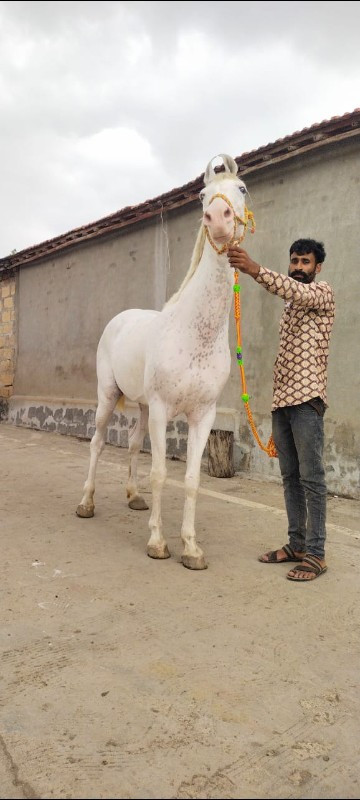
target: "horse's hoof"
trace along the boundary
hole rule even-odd
[[[165,547],[159,548],[161,547],[148,546],[147,551],[147,553],[150,558],[159,559],[166,559],[170,557],[171,555],[168,549],[167,545],[163,546]]]
[[[133,499],[129,501],[128,506],[133,510],[148,510],[149,508],[144,499],[142,496],[136,495]]]
[[[187,568],[193,570],[202,570],[207,569],[208,565],[206,564],[204,556],[202,555],[198,557],[193,556],[183,555],[181,558],[182,564]]]
[[[88,506],[88,507],[81,504],[79,504],[76,510],[76,513],[78,517],[85,518],[89,518],[94,516],[94,506]]]

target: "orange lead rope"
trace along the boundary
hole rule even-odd
[[[262,443],[257,431],[249,404],[249,396],[246,387],[246,381],[243,363],[242,351],[241,328],[240,286],[238,282],[238,273],[235,269],[234,274],[234,311],[237,335],[237,350],[236,354],[240,372],[242,387],[242,397],[252,432],[258,444],[263,451],[267,453],[269,457],[277,457],[277,453],[274,441],[271,434],[267,446]]]
[[[242,397],[252,432],[261,449],[268,454],[269,457],[277,457],[276,447],[271,434],[267,447],[263,444],[259,436],[254,422],[249,404],[249,396],[246,390],[246,383],[245,374],[242,361],[241,323],[240,298],[240,286],[238,282],[238,273],[235,269],[234,274],[234,304],[235,318],[237,333],[237,361],[239,365],[242,384]],[[224,245],[219,249],[212,240],[207,225],[205,228],[206,235],[213,249],[219,254],[226,252],[231,244],[240,244],[244,239],[249,223],[251,224],[251,233],[255,233],[255,225],[254,214],[245,207],[243,219],[236,215],[236,213],[229,199],[224,194],[218,193],[211,198],[209,206],[216,196],[223,199],[233,211],[234,219],[234,231],[232,241]],[[243,226],[243,232],[240,238],[235,239],[236,226],[240,222]]]

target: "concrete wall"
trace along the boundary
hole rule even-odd
[[[18,284],[18,352],[14,392],[9,409],[10,419],[16,423],[85,436],[92,436],[96,395],[95,357],[98,340],[105,325],[112,316],[128,307],[161,308],[165,299],[177,289],[188,267],[201,216],[201,203],[187,206],[145,223],[139,223],[112,237],[78,245],[66,253],[20,269]],[[323,240],[327,255],[321,276],[334,286],[337,312],[330,348],[328,395],[329,408],[326,414],[326,462],[329,491],[359,498],[360,446],[358,347],[359,335],[358,223],[359,215],[359,145],[355,138],[349,138],[243,175],[250,193],[249,206],[255,213],[257,231],[253,237],[248,233],[244,244],[255,260],[275,270],[287,272],[289,246],[296,238],[309,237]],[[244,362],[252,410],[262,438],[267,442],[271,426],[272,369],[278,342],[278,325],[283,302],[267,293],[249,278],[243,275],[241,292]],[[254,442],[242,405],[238,370],[234,356],[231,376],[219,401],[216,426],[233,430],[235,442],[234,454],[236,469],[279,479],[278,460],[268,458]],[[128,425],[136,414],[136,408],[129,406],[125,415],[115,412],[109,426],[108,440],[126,447]],[[168,454],[186,457],[186,423],[180,418],[169,425]],[[234,354],[236,345],[235,324],[230,317],[230,341]]]
[[[258,224],[256,235],[245,243],[255,260],[272,269],[286,272],[288,264],[288,247],[296,238],[309,237],[324,241],[327,256],[320,278],[328,281],[334,287],[336,302],[336,317],[331,340],[328,377],[328,409],[325,416],[326,446],[326,461],[329,489],[337,494],[348,494],[353,497],[360,497],[360,421],[359,408],[360,382],[357,368],[360,336],[359,307],[360,296],[359,267],[360,164],[358,143],[351,139],[269,168],[245,179],[252,197],[252,207]],[[263,424],[265,439],[270,429],[268,421],[272,387],[272,369],[278,342],[278,321],[282,311],[282,301],[270,295],[245,275],[242,280],[243,332],[246,372],[257,420]],[[268,463],[260,450],[251,446],[249,456],[249,469],[267,475],[278,468],[273,460]],[[235,405],[236,382],[232,378],[225,391],[226,405]]]

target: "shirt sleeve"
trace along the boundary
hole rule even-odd
[[[261,266],[259,272],[255,279],[260,284],[269,292],[278,296],[284,300],[291,301],[299,306],[322,310],[327,310],[334,307],[334,296],[332,288],[325,282],[316,283],[315,281],[310,284],[303,284],[288,276],[268,269]]]

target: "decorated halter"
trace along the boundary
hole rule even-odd
[[[238,244],[242,242],[245,236],[249,222],[251,222],[251,233],[254,233],[256,227],[253,212],[249,211],[245,205],[244,212],[244,219],[237,215],[231,202],[226,195],[219,193],[215,193],[212,197],[209,203],[209,206],[215,198],[218,197],[222,199],[226,202],[233,212],[234,218],[234,231],[231,240],[218,248],[212,239],[207,226],[205,228],[206,235],[213,249],[219,254],[224,254],[234,243]],[[241,237],[236,237],[237,224],[242,224],[244,227]]]

